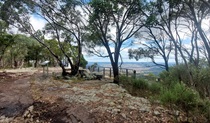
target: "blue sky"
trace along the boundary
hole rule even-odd
[[[128,49],[131,48],[135,48],[135,49],[139,47],[139,45],[135,44],[130,47],[127,47],[127,45],[124,46],[128,48],[125,48],[125,49],[121,51],[121,55],[123,59],[123,62],[151,62],[151,59],[147,58],[143,58],[137,61],[134,59],[129,59],[128,54]],[[30,20],[32,24],[33,25],[35,30],[42,29],[46,23],[46,21],[45,21],[41,18],[39,16],[33,15]],[[85,58],[88,62],[110,62],[109,58],[104,58],[96,56],[90,55],[92,56],[87,55],[87,54],[83,49],[83,54]],[[156,60],[158,62],[163,62],[162,58],[161,57],[157,57]],[[131,40],[135,40],[134,39],[130,39],[130,41],[128,40],[129,41],[125,42],[125,44],[129,44],[131,41]],[[172,58],[171,57],[170,62],[174,62],[174,59]],[[188,41],[189,43],[189,38],[187,42],[185,42],[186,45]]]
[[[46,23],[46,21],[41,18],[40,17],[36,15],[32,15],[30,20],[35,30],[42,29]],[[137,61],[134,59],[129,59],[128,56],[128,48],[125,48],[127,49],[121,51],[122,59],[123,57],[123,62],[151,62],[151,60],[147,58],[139,59],[141,60]],[[110,62],[109,58],[104,58],[96,56],[92,56],[86,55],[85,51],[83,51],[84,56],[87,61],[90,62]],[[125,44],[130,43],[130,41],[126,41],[128,42],[125,42]],[[135,47],[136,49],[136,46],[132,46]],[[127,47],[126,44],[125,47]]]

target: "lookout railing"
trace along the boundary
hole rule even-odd
[[[103,67],[99,66],[97,67],[89,67],[89,70],[92,72],[97,72],[102,74],[104,78],[105,76],[107,79],[107,77],[111,78],[115,75],[113,75],[113,71],[111,67]],[[119,73],[120,75],[124,75],[128,77],[131,77],[136,78],[136,70],[132,69],[124,68],[119,68]]]

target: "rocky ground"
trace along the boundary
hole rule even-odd
[[[144,98],[131,96],[127,91],[120,86],[113,84],[109,79],[83,81],[74,79],[72,80],[58,80],[54,77],[55,73],[49,75],[48,77],[43,75],[41,69],[32,69],[28,70],[11,71],[13,70],[0,71],[0,123],[36,123],[108,123],[162,123],[185,122],[187,121],[186,114],[180,110],[170,110],[157,103],[151,103],[149,100]],[[203,123],[202,117],[198,120],[194,118],[187,119],[191,122],[198,121]],[[51,73],[56,71],[55,69],[51,69]]]

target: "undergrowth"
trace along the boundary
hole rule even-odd
[[[120,82],[124,88],[128,90],[128,92],[135,96],[138,96],[148,98],[152,100],[158,100],[164,105],[170,108],[175,109],[180,109],[186,112],[187,113],[191,112],[191,115],[195,115],[199,116],[201,114],[205,116],[209,121],[210,119],[210,103],[209,99],[207,99],[201,98],[199,92],[192,88],[187,86],[185,82],[179,81],[179,78],[174,78],[179,72],[178,70],[174,70],[172,76],[171,73],[165,72],[161,73],[161,78],[165,77],[165,78],[160,80],[162,81],[156,82],[153,75],[149,80],[147,76],[146,80],[145,78],[135,79],[131,77],[121,76],[120,78]]]

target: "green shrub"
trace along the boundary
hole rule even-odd
[[[149,82],[155,82],[157,77],[157,76],[152,73],[148,73],[148,74],[141,75],[143,76],[141,78]]]
[[[188,64],[188,69],[185,65],[181,64],[182,65],[179,65],[171,67],[169,72],[165,71],[164,71],[159,74],[161,81],[164,86],[170,87],[174,86],[177,82],[182,82],[186,84],[187,86],[195,88],[196,91],[198,91],[201,97],[204,98],[207,96],[210,96],[210,71],[210,67],[204,64],[197,66],[191,65],[193,64]]]
[[[128,82],[130,80],[129,77],[125,76],[120,76],[120,82]]]
[[[124,76],[120,76],[119,81],[120,79],[120,84],[121,84],[125,87],[132,86],[132,80],[134,80],[130,77]]]
[[[187,83],[190,81],[189,78],[189,68],[188,70],[184,64],[179,64],[181,65],[175,65],[177,66],[170,67],[170,71],[168,72],[169,71],[164,71],[159,74],[160,77],[164,84],[168,86],[172,86],[170,85],[174,83],[171,82],[182,82],[180,81]]]
[[[163,86],[167,87],[171,87],[175,85],[179,80],[178,81],[178,77],[174,77],[176,76],[170,73],[172,72],[164,71],[159,74],[161,81],[161,82],[163,85]]]
[[[174,87],[169,88],[165,88],[161,89],[160,98],[161,102],[165,104],[175,104],[176,106],[180,106],[186,110],[188,111],[189,110],[195,108],[198,102],[199,98],[198,92],[197,94],[194,90],[193,90],[187,87],[183,84],[178,83],[174,85]]]
[[[149,90],[154,94],[159,94],[161,90],[162,85],[160,84],[162,83],[156,82],[152,83],[149,87]]]
[[[149,87],[148,81],[147,83],[145,80],[141,79],[133,79],[132,81],[133,87],[140,89],[148,89]]]
[[[172,91],[168,90],[163,89],[165,90],[161,90],[160,101],[164,104],[174,104],[175,103],[177,99],[176,95],[174,95],[174,93]]]
[[[206,99],[207,100],[201,100],[199,106],[199,110],[200,110],[203,115],[204,113],[204,115],[210,122],[210,100]]]

